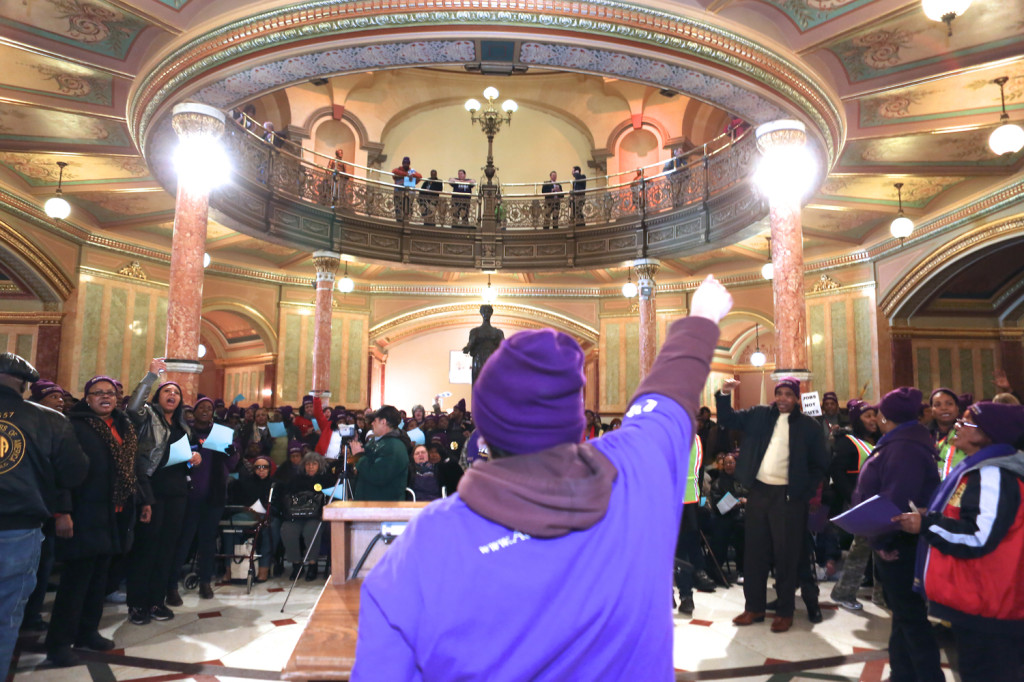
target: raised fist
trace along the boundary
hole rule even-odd
[[[728,395],[732,393],[740,384],[740,380],[733,378],[729,378],[724,381],[720,392],[724,395]]]
[[[708,275],[695,292],[692,297],[690,309],[690,316],[703,317],[717,323],[731,310],[733,303],[732,297],[726,288],[711,275]]]

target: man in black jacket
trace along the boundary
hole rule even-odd
[[[775,618],[771,626],[772,632],[786,632],[792,625],[799,564],[803,557],[803,542],[807,527],[808,504],[827,470],[829,459],[822,430],[814,419],[799,412],[800,388],[798,379],[782,378],[775,387],[775,403],[769,406],[757,406],[738,412],[732,410],[730,394],[739,384],[739,380],[727,379],[715,397],[720,426],[744,431],[736,473],[737,480],[749,490],[746,512],[744,587],[745,611],[732,621],[738,626],[764,621],[769,567],[774,564],[778,600]]]
[[[4,549],[4,560],[0,564],[0,614],[4,615],[0,629],[0,670],[7,672],[27,599],[34,588],[42,538],[41,524],[52,514],[46,503],[57,488],[72,488],[80,484],[87,474],[89,463],[79,446],[67,419],[57,412],[22,398],[28,386],[39,379],[38,371],[23,358],[12,353],[2,353],[0,357],[0,541]]]

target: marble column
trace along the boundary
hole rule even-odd
[[[776,370],[770,375],[774,378],[793,376],[801,380],[810,379],[807,342],[807,317],[804,292],[804,265],[802,241],[801,208],[802,195],[794,178],[792,183],[777,183],[769,196],[771,245],[771,256],[773,267],[774,324],[776,329]],[[762,126],[756,131],[758,148],[765,157],[780,156],[793,149],[805,148],[807,134],[799,121],[777,121]],[[783,167],[773,168],[775,174],[784,172]]]
[[[637,280],[639,304],[639,344],[640,362],[639,373],[641,382],[647,375],[653,364],[657,351],[656,300],[655,302],[656,286],[654,278],[660,266],[660,260],[649,258],[635,260],[633,265]]]
[[[41,377],[53,381],[57,381],[59,366],[62,329],[61,324],[39,324],[38,329],[36,355],[34,365],[39,372]]]
[[[331,360],[330,356],[332,317],[334,300],[333,295],[336,275],[340,265],[340,253],[328,251],[317,251],[312,254],[316,272],[316,289],[313,354],[312,389],[313,396],[330,397],[329,387]]]
[[[892,386],[895,387],[916,385],[913,369],[913,353],[912,340],[908,333],[902,333],[898,328],[893,328],[890,333],[891,343],[892,373]]]
[[[179,176],[173,229],[170,270],[166,338],[167,379],[177,381],[182,387],[184,401],[190,404],[195,401],[198,387],[198,375],[204,369],[198,359],[204,271],[203,264],[207,228],[209,188],[193,182],[187,177]],[[205,105],[188,103],[175,106],[172,117],[172,125],[181,141],[208,140],[214,143],[224,131],[224,113]]]

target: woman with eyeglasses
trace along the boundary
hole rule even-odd
[[[148,373],[134,389],[126,410],[139,435],[139,483],[145,502],[128,563],[127,596],[130,623],[146,626],[151,620],[169,620],[175,615],[164,603],[171,572],[177,568],[172,565],[177,540],[185,514],[189,483],[189,466],[199,466],[203,460],[200,452],[193,451],[188,461],[168,466],[171,445],[184,437],[191,437],[190,427],[184,422],[181,387],[174,381],[165,381],[158,385],[151,401],[147,401],[153,386],[167,368],[162,358],[156,358],[151,362]]]
[[[1024,497],[1024,406],[981,402],[973,404],[957,424],[955,446],[965,453],[965,459],[953,469],[925,507],[897,517],[904,532],[922,534],[921,557],[917,565],[917,577],[927,597],[931,615],[951,623],[958,653],[960,678],[966,682],[1016,682],[1024,678]]]
[[[80,486],[70,491],[63,491],[58,508],[71,511],[57,516],[56,555],[64,564],[46,639],[47,656],[55,665],[63,667],[77,664],[79,660],[72,650],[72,645],[105,652],[114,647],[114,642],[99,634],[99,625],[103,610],[108,568],[113,557],[125,551],[130,523],[119,523],[119,516],[129,521],[134,521],[137,488],[136,465],[137,442],[136,431],[129,419],[117,406],[115,386],[109,377],[97,376],[85,383],[85,397],[73,406],[69,418],[79,444],[89,460],[89,474]]]
[[[275,465],[268,456],[260,455],[252,462],[251,472],[245,467],[239,468],[239,478],[232,487],[232,500],[234,504],[251,507],[258,501],[264,510],[269,509],[271,490],[274,484]],[[260,537],[257,583],[268,580],[271,562],[279,537],[280,521],[276,524],[270,523]]]
[[[213,592],[211,584],[214,573],[214,560],[219,524],[224,512],[229,475],[239,465],[240,453],[233,447],[227,447],[228,453],[205,449],[201,446],[213,429],[213,400],[205,397],[198,400],[193,408],[193,437],[198,444],[202,461],[191,468],[186,508],[172,563],[172,568],[167,587],[166,603],[170,606],[181,606],[183,602],[178,589],[178,580],[183,577],[182,567],[197,536],[196,548],[199,583],[199,595],[201,599],[213,599]]]
[[[886,394],[878,406],[878,427],[883,434],[862,466],[851,503],[857,505],[875,495],[885,498],[902,511],[910,511],[913,505],[923,507],[939,485],[936,452],[931,434],[917,419],[923,394],[916,388],[902,387]],[[939,649],[928,620],[926,602],[913,588],[917,537],[896,527],[893,531],[868,539],[875,552],[876,568],[883,587],[885,599],[892,611],[889,651],[892,680],[922,682],[943,682],[945,678],[940,666]]]

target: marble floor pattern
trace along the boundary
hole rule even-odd
[[[139,627],[128,623],[126,606],[107,604],[100,633],[115,640],[118,654],[134,664],[133,658],[207,665],[199,670],[183,671],[180,665],[149,668],[94,661],[85,666],[63,669],[48,666],[41,652],[43,635],[26,635],[20,642],[23,648],[9,682],[168,682],[175,680],[206,682],[252,679],[275,679],[295,646],[324,581],[299,581],[283,613],[281,609],[289,583],[280,577],[255,587],[247,596],[244,585],[218,584],[213,600],[199,600],[197,592],[182,592],[184,605],[175,609],[176,618]],[[742,679],[759,681],[820,680],[879,682],[890,675],[884,652],[889,632],[889,613],[871,604],[869,590],[862,591],[863,611],[855,614],[836,607],[826,600],[831,583],[822,583],[824,622],[811,626],[799,600],[793,629],[781,635],[769,632],[770,620],[740,629],[732,625],[731,619],[743,609],[742,587],[718,588],[714,594],[695,593],[696,609],[692,618],[676,615],[674,660],[679,679]],[[783,663],[851,656],[858,660],[837,662],[809,670],[786,669]],[[738,678],[730,669],[779,664],[780,668]],[[246,677],[218,674],[217,667]],[[945,665],[946,680],[957,679]]]

